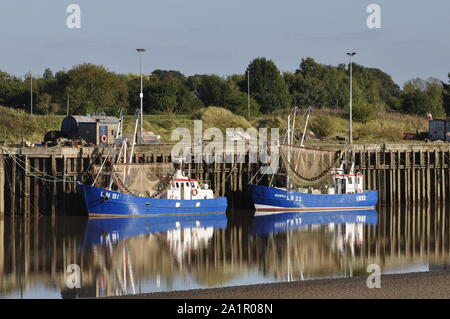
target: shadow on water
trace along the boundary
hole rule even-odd
[[[450,256],[449,234],[450,222],[448,207],[420,205],[382,206],[376,211],[312,213],[291,213],[254,217],[254,212],[245,208],[246,204],[237,196],[234,200],[242,203],[244,208],[228,211],[228,217],[197,220],[168,220],[148,218],[90,219],[84,217],[34,218],[6,218],[0,221],[0,298],[28,298],[32,297],[63,298],[110,296],[136,293],[178,290],[271,282],[365,275],[368,264],[378,264],[385,273],[425,271],[446,267]],[[67,285],[68,276],[67,267],[72,264],[80,265],[81,289],[69,289]]]

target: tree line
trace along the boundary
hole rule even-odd
[[[143,76],[144,114],[163,113],[186,114],[207,106],[221,106],[239,115],[248,116],[249,109],[252,116],[288,109],[293,106],[310,106],[340,110],[347,110],[349,102],[349,65],[343,64],[336,66],[320,64],[311,58],[302,59],[297,70],[281,73],[272,60],[261,57],[251,61],[244,73],[223,77],[216,75],[198,75],[186,76],[175,70],[156,70]],[[140,76],[136,74],[119,74],[109,71],[103,66],[86,63],[72,67],[69,71],[64,70],[54,73],[47,67],[41,76],[36,77],[29,74],[19,77],[0,71],[0,105],[16,108],[30,110],[31,80],[33,87],[34,114],[66,114],[68,108],[70,114],[81,114],[99,112],[116,115],[120,109],[132,115],[140,104]],[[423,115],[430,111],[435,118],[450,115],[450,85],[433,78],[425,80],[417,78],[407,82],[401,89],[387,73],[375,68],[371,68],[353,63],[353,114],[355,120],[365,122],[381,110]]]

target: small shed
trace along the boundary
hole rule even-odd
[[[83,116],[75,115],[69,115],[64,118],[61,125],[61,131],[67,134],[72,139],[76,139],[81,138],[96,145],[106,145],[114,143],[114,137],[118,129],[119,123],[119,119],[116,117],[101,115],[87,115]]]
[[[446,125],[447,120],[436,119],[438,120],[430,120],[429,123],[429,136],[430,140],[435,141],[439,140],[444,141],[446,136]]]
[[[449,142],[450,142],[450,118],[447,118],[446,123],[446,141]]]

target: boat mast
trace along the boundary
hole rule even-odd
[[[290,128],[290,114],[288,115],[287,132],[287,139],[288,149],[288,153],[287,160],[289,166],[290,164],[290,155],[291,150],[290,139],[290,133],[291,135]],[[286,169],[286,189],[289,189],[290,180],[289,179],[288,169]]]
[[[117,129],[114,136],[113,148],[112,163],[117,163],[119,162],[123,147],[123,141],[118,140],[122,137],[122,133],[123,119],[122,109],[120,109],[119,116],[119,121]],[[111,189],[113,182],[113,175],[112,177],[113,171],[113,166],[109,177],[109,188],[107,189]],[[116,157],[116,145],[120,144],[122,142],[122,145],[120,149],[119,155]]]
[[[287,139],[288,147],[288,153],[287,160],[289,166],[291,163],[291,148],[293,144],[295,133],[295,122],[297,110],[297,107],[295,106],[292,111],[293,115],[293,120],[291,125],[291,114],[288,115]],[[289,189],[291,188],[289,175],[287,169],[286,171],[286,178],[287,184],[286,188]]]
[[[311,106],[307,108],[306,115],[307,116],[306,119],[305,126],[303,132],[300,146],[303,147],[304,147],[304,141],[306,132],[309,119],[310,115],[312,111],[312,107]]]
[[[128,162],[129,164],[130,162],[131,165],[133,156],[135,145],[136,145],[137,133],[138,123],[139,125],[140,110],[138,109],[136,113],[136,119],[134,132],[133,137],[133,141],[132,145]],[[129,175],[130,171],[130,167],[128,166],[127,172],[127,176]]]
[[[296,105],[293,109],[293,120],[291,130],[291,138],[290,145],[293,145],[295,134],[295,124],[296,118],[297,108]]]

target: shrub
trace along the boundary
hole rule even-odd
[[[328,116],[324,115],[319,115],[312,120],[310,126],[311,131],[317,136],[320,137],[325,137],[329,136],[333,134],[335,130],[335,124],[332,118]]]
[[[376,105],[372,104],[370,104],[366,101],[357,101],[353,106],[352,114],[353,120],[359,122],[366,123],[371,120],[374,116],[377,110],[377,109]]]

